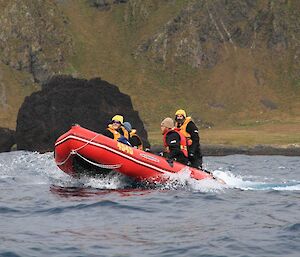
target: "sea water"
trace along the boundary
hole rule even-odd
[[[44,154],[20,151],[0,154],[0,256],[57,256],[171,256],[295,256],[300,257],[300,157],[235,155],[223,157],[204,157],[205,167],[227,183],[225,184],[210,180],[196,181],[190,179],[188,169],[173,177],[169,184],[151,186],[135,184],[123,176],[113,173],[107,178],[90,178],[74,179],[60,171],[55,164],[52,152]]]

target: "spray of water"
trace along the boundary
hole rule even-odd
[[[291,191],[300,190],[300,181],[294,181],[296,180],[291,181],[277,182],[272,182],[256,181],[257,179],[261,180],[261,178],[257,177],[253,177],[253,179],[251,180],[247,180],[252,177],[247,178],[237,175],[232,174],[230,171],[223,171],[217,170],[212,173],[216,176],[220,178],[225,181],[226,185],[227,183],[228,188],[235,188],[245,190],[280,190]],[[271,180],[271,178],[268,179]]]
[[[206,179],[198,181],[190,178],[190,171],[187,167],[176,174],[171,174],[167,183],[151,185],[146,183],[136,183],[124,176],[115,172],[110,173],[108,176],[95,178],[88,177],[84,177],[77,179],[70,176],[61,171],[56,165],[52,153],[41,154],[34,152],[15,151],[17,152],[5,153],[0,154],[0,179],[10,183],[18,182],[18,184],[49,184],[57,187],[74,188],[90,188],[99,190],[112,190],[144,188],[157,189],[176,190],[181,189],[193,191],[208,192],[223,192],[224,190],[237,188],[243,190],[300,190],[300,181],[268,182],[263,181],[264,179],[260,177],[255,178],[237,175],[229,171],[219,170],[213,171],[214,176],[223,180],[225,184],[218,182],[218,180]]]

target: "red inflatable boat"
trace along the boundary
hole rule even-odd
[[[195,179],[199,180],[203,179],[212,178],[212,176],[206,172],[186,166],[175,161],[173,167],[168,164],[165,158],[137,149],[131,147],[122,143],[113,140],[107,137],[84,128],[78,125],[74,125],[70,130],[58,138],[55,144],[55,161],[59,168],[68,174],[74,176],[79,176],[83,174],[92,175],[104,175],[113,170],[140,181],[161,182],[168,180],[171,175],[180,171],[186,167],[190,170],[190,176]]]

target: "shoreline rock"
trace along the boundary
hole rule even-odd
[[[293,156],[300,156],[300,145],[296,144],[284,146],[265,145],[245,146],[220,145],[202,144],[201,148],[203,156],[223,156],[239,154],[244,155],[272,155]],[[163,151],[163,147],[159,145],[155,145],[151,148],[154,153],[158,153]]]
[[[61,135],[70,129],[71,125],[76,123],[84,127],[99,133],[103,132],[114,115],[119,114],[123,115],[126,121],[130,122],[138,132],[144,142],[145,146],[148,145],[148,136],[138,112],[133,108],[130,96],[121,92],[118,87],[105,81],[100,78],[86,79],[79,79],[62,75],[53,77],[47,83],[42,86],[42,90],[34,93],[26,98],[19,111],[17,121],[16,133],[17,149],[22,150],[44,152],[53,151],[55,140]]]
[[[298,145],[278,146],[270,145],[266,145],[244,146],[238,146],[216,145],[204,145],[206,144],[202,145],[202,151],[204,156],[223,156],[235,154],[254,155],[272,155],[295,156],[300,156],[300,146]]]
[[[16,142],[15,135],[15,131],[11,130],[10,129],[1,127],[0,130],[0,152],[7,152],[11,151],[11,149]]]

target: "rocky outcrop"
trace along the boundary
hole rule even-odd
[[[35,82],[44,82],[51,76],[59,72],[67,67],[66,59],[72,52],[72,39],[66,28],[68,21],[64,16],[57,6],[54,1],[11,0],[1,4],[0,19],[0,60],[7,65],[17,70],[30,73]]]
[[[87,0],[90,6],[95,7],[100,10],[110,10],[111,6],[115,4],[120,4],[128,2],[130,0]]]
[[[77,79],[67,76],[58,76],[53,78],[43,86],[42,90],[33,94],[26,98],[18,113],[16,133],[17,143],[17,148],[21,150],[40,151],[38,152],[52,151],[54,147],[54,143],[57,138],[69,129],[71,125],[75,123],[94,131],[101,132],[105,129],[107,124],[115,114],[119,114],[124,115],[125,120],[130,122],[137,130],[140,135],[147,145],[147,133],[139,116],[138,112],[134,110],[129,96],[120,92],[117,87],[99,78],[95,78],[90,80],[81,79]]]
[[[220,145],[209,145],[203,144],[201,147],[203,155],[206,156],[221,156],[237,154],[248,155],[273,155],[296,156],[300,156],[300,146],[298,145],[279,146],[267,145],[244,146],[240,146]]]
[[[201,144],[201,149],[203,156],[223,156],[239,154],[240,155],[272,155],[295,156],[300,156],[300,145],[298,144],[283,146],[265,145],[243,146],[224,145],[218,144],[213,145],[209,144]],[[159,145],[155,145],[151,147],[152,152],[158,154],[163,151],[163,146]]]
[[[0,152],[9,152],[14,144],[15,144],[15,131],[5,128],[0,128]]]
[[[166,66],[177,64],[188,64],[195,68],[211,68],[223,60],[224,56],[234,53],[239,48],[258,49],[271,49],[274,55],[291,48],[295,61],[299,63],[298,59],[299,49],[299,34],[300,22],[296,20],[299,14],[297,8],[293,8],[291,1],[247,1],[233,0],[229,1],[223,0],[218,1],[200,0],[192,0],[186,5],[177,16],[170,20],[163,28],[150,38],[140,45],[135,56],[144,55],[149,59],[156,63],[160,63]]]

